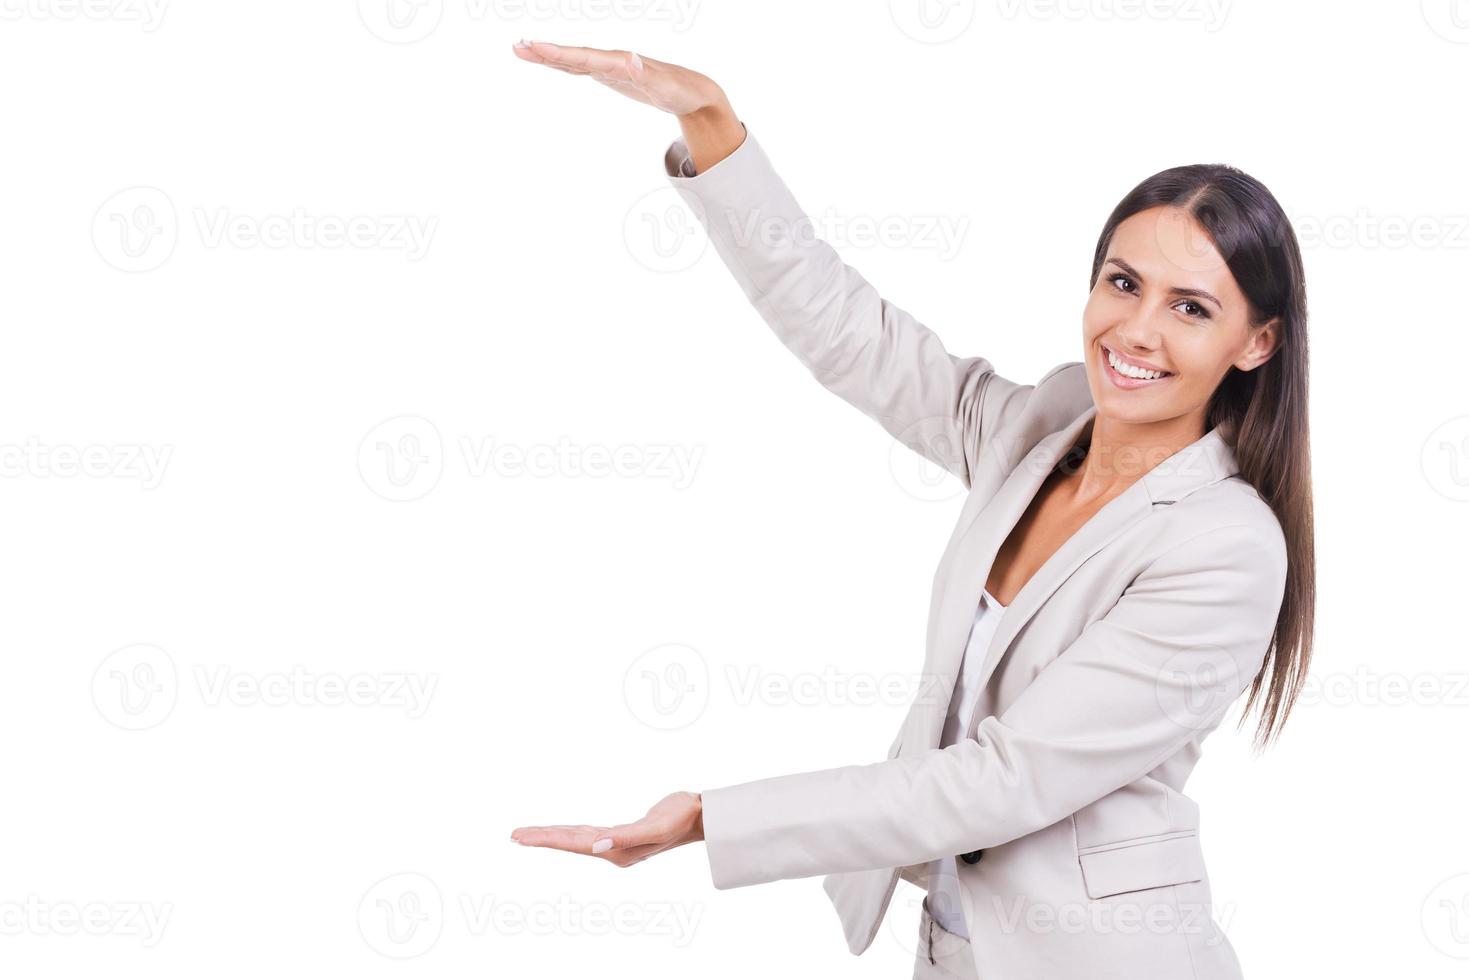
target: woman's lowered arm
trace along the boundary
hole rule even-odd
[[[1271,639],[1283,594],[1287,564],[1283,539],[1244,525],[1209,530],[1162,553],[1138,576],[1109,613],[1093,623],[1039,674],[1003,714],[981,719],[974,739],[889,761],[772,777],[701,792],[703,831],[714,886],[721,889],[816,875],[905,866],[998,845],[1046,827],[1151,771],[1190,741],[1213,729],[1257,673]]]

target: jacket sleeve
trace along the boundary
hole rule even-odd
[[[696,174],[684,140],[675,140],[665,152],[665,175],[702,224],[718,254],[772,331],[822,385],[879,423],[903,444],[959,477],[968,489],[980,447],[1010,414],[1018,413],[1036,385],[1021,385],[999,376],[987,358],[952,356],[934,333],[881,295],[825,241],[815,236],[812,224],[746,125],[746,137],[736,150],[704,171]]]
[[[1151,771],[1190,742],[1212,731],[1261,668],[1283,596],[1287,561],[1283,535],[1240,524],[1209,530],[1165,551],[1140,572],[1107,615],[1089,624],[1072,644],[1045,667],[1001,715],[982,718],[972,739],[886,761],[775,777],[702,791],[705,841],[714,887],[723,889],[814,875],[907,866],[1001,844],[1052,824]]]

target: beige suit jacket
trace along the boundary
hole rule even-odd
[[[1284,536],[1272,509],[1237,472],[1235,456],[1217,428],[1153,466],[1067,540],[1006,607],[979,677],[983,692],[965,740],[940,749],[941,731],[981,589],[997,552],[1058,459],[1089,436],[1095,412],[1083,362],[1062,362],[1031,386],[1000,377],[986,358],[952,356],[934,333],[885,299],[823,242],[747,126],[742,146],[701,174],[695,172],[682,139],[667,147],[664,173],[703,225],[719,255],[768,325],[820,383],[963,482],[968,494],[934,578],[920,688],[885,761],[774,777],[702,791],[707,854],[714,886],[721,889],[820,875],[854,955],[872,943],[900,876],[921,886],[928,861],[957,854],[964,914],[978,975],[987,979],[1230,978],[1240,975],[1235,953],[1213,920],[1196,803],[1182,792],[1204,741],[1261,668],[1283,597],[1287,564]]]

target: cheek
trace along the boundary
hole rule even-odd
[[[1227,366],[1228,352],[1221,347],[1214,336],[1205,329],[1175,330],[1169,339],[1170,357],[1173,365],[1192,382],[1211,385],[1220,377]]]
[[[1106,291],[1101,287],[1097,287],[1087,295],[1087,304],[1081,312],[1081,335],[1088,343],[1109,331],[1130,316],[1133,307],[1127,297],[1119,297]]]
[[[1084,336],[1093,337],[1105,330],[1108,320],[1106,299],[1099,290],[1095,290],[1089,295],[1083,310],[1083,320]]]

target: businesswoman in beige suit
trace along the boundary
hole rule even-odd
[[[1314,573],[1306,398],[1306,309],[1301,259],[1291,228],[1271,193],[1249,176],[1222,165],[1180,166],[1145,179],[1112,211],[1097,244],[1082,321],[1082,360],[1060,363],[1032,386],[1002,378],[986,358],[950,355],[936,335],[883,297],[819,237],[752,132],[706,75],[631,53],[520,42],[519,58],[593,79],[677,117],[683,133],[664,153],[665,176],[699,217],[721,257],[770,328],[822,384],[914,450],[957,475],[969,492],[934,578],[921,687],[884,762],[778,776],[663,798],[642,820],[619,826],[519,827],[519,843],[593,854],[623,867],[684,843],[703,840],[716,889],[820,875],[854,955],[869,948],[900,876],[926,890],[915,976],[1011,980],[1236,979],[1242,970],[1228,941],[1213,922],[1198,807],[1182,790],[1206,736],[1246,690],[1245,715],[1258,708],[1257,745],[1272,742],[1290,712],[1310,657]]]

